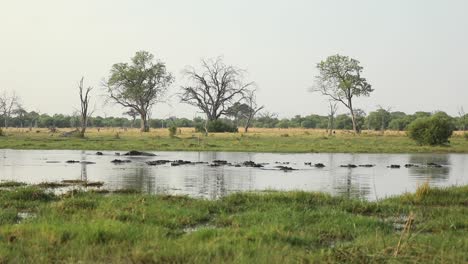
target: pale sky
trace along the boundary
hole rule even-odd
[[[201,58],[224,56],[225,62],[248,70],[248,81],[255,81],[259,87],[258,100],[268,111],[278,113],[280,117],[290,117],[296,114],[307,115],[312,113],[327,114],[327,101],[322,95],[308,92],[317,72],[315,65],[328,56],[339,53],[359,60],[364,68],[363,76],[367,78],[375,90],[370,97],[358,100],[354,105],[368,112],[381,105],[405,112],[443,110],[455,116],[458,107],[468,108],[468,0],[293,0],[285,1],[263,0],[178,0],[167,1],[121,0],[30,0],[0,1],[0,90],[16,91],[27,110],[38,110],[42,113],[58,113],[71,114],[79,105],[76,86],[81,76],[85,76],[85,84],[95,86],[94,99],[98,99],[96,113],[116,116],[125,111],[119,107],[102,106],[104,90],[100,85],[114,63],[126,62],[139,50],[147,50],[166,63],[167,67],[177,78],[169,93],[177,93],[183,83],[181,72],[187,65],[198,66]],[[180,103],[174,96],[170,103],[157,105],[153,111],[153,117],[183,116],[193,118],[198,109]],[[343,106],[339,112],[346,112]]]

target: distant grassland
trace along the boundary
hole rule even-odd
[[[468,263],[468,186],[442,189],[432,189],[425,183],[413,194],[407,194],[375,202],[349,199],[318,193],[292,192],[237,193],[214,201],[175,196],[132,194],[102,194],[90,191],[69,193],[57,196],[37,187],[27,186],[0,189],[0,263]]]
[[[468,142],[461,132],[456,132],[450,140],[450,146],[420,146],[406,136],[406,132],[388,131],[384,133],[373,131],[364,131],[359,135],[355,135],[351,132],[336,130],[336,134],[328,136],[325,130],[313,129],[267,129],[253,128],[247,133],[212,133],[207,136],[195,132],[194,128],[181,128],[175,138],[170,138],[168,129],[153,129],[147,133],[142,133],[137,129],[129,129],[111,128],[101,129],[91,128],[87,130],[85,139],[74,137],[63,137],[62,133],[73,129],[60,129],[55,133],[51,133],[46,129],[30,129],[11,128],[4,131],[7,136],[0,137],[0,148],[5,149],[65,149],[88,150],[128,150],[132,149],[158,151],[230,151],[263,152],[308,153],[312,152],[367,153],[468,153]]]

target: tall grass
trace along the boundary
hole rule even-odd
[[[56,262],[109,263],[324,263],[434,263],[466,263],[468,256],[468,186],[442,189],[435,189],[421,184],[420,192],[381,200],[377,203],[334,197],[323,193],[287,192],[239,193],[213,201],[192,199],[187,197],[134,194],[121,194],[103,195],[91,192],[76,192],[72,195],[54,196],[36,187],[16,187],[0,191],[0,263],[52,263]],[[24,218],[24,212],[28,212],[28,217]]]
[[[425,182],[417,187],[415,195],[418,200],[422,200],[426,195],[428,195],[431,189],[428,181]]]

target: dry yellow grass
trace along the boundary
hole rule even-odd
[[[259,152],[331,152],[366,153],[468,153],[468,141],[462,136],[463,132],[456,132],[449,146],[421,146],[407,137],[405,131],[363,131],[358,135],[346,130],[338,130],[330,137],[324,129],[314,129],[292,128],[285,129],[273,128],[252,128],[246,135],[240,128],[239,133],[210,133],[207,137],[202,133],[197,133],[194,128],[179,128],[175,138],[170,138],[168,128],[151,129],[148,133],[140,132],[138,128],[129,129],[123,128],[89,128],[86,133],[86,139],[60,136],[65,132],[71,132],[74,128],[61,128],[55,133],[50,133],[49,129],[43,128],[29,130],[28,128],[10,128],[5,131],[6,137],[0,137],[0,148],[23,149],[79,149],[114,150],[121,149],[195,151],[236,151]]]
[[[290,136],[299,135],[309,135],[324,136],[328,135],[325,129],[288,128],[287,128],[250,128],[248,134],[259,134],[273,136],[280,136],[288,133]],[[140,132],[139,128],[94,128],[92,127],[87,129],[87,134],[91,136],[94,135],[103,135],[108,136],[117,133],[133,136],[143,135],[162,136],[167,136],[169,133],[167,128],[152,128],[149,133],[144,133]],[[360,135],[381,136],[406,136],[406,131],[400,131],[386,130],[385,132],[370,130],[363,130]],[[49,133],[49,128],[32,128],[32,131],[28,128],[8,128],[3,130],[7,133],[45,133]],[[188,135],[190,136],[196,133],[195,128],[189,127],[178,128],[178,134],[183,136]],[[350,130],[334,130],[336,135],[353,135],[354,133]],[[75,128],[58,128],[56,133],[61,133],[73,130]],[[466,131],[454,131],[453,136],[463,136]],[[239,128],[239,133],[244,134],[243,128]],[[225,133],[220,133],[217,135],[225,135]]]

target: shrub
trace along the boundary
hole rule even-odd
[[[408,133],[409,137],[413,139],[422,145],[438,145],[442,144],[449,143],[449,138],[452,134],[454,129],[453,125],[448,118],[444,117],[440,115],[434,115],[436,116],[419,118],[410,123],[408,127]]]
[[[287,121],[289,120],[282,120],[280,121],[276,124],[277,129],[278,128],[289,128],[290,126],[289,122]]]
[[[177,132],[177,127],[175,126],[171,126],[167,129],[169,130],[169,135],[171,138],[175,137],[175,136]]]
[[[314,128],[316,127],[316,123],[314,121],[310,120],[305,120],[301,122],[301,127],[304,128]]]
[[[2,129],[1,127],[0,129],[0,136],[5,136],[5,134]]]
[[[468,132],[465,132],[464,135],[465,140],[468,140]]]
[[[214,120],[216,121],[212,121],[208,122],[207,126],[208,132],[215,133],[220,133],[224,132],[237,133],[238,131],[238,127],[231,123],[226,122],[228,121]],[[205,132],[205,123],[200,123],[195,126],[197,132]]]

